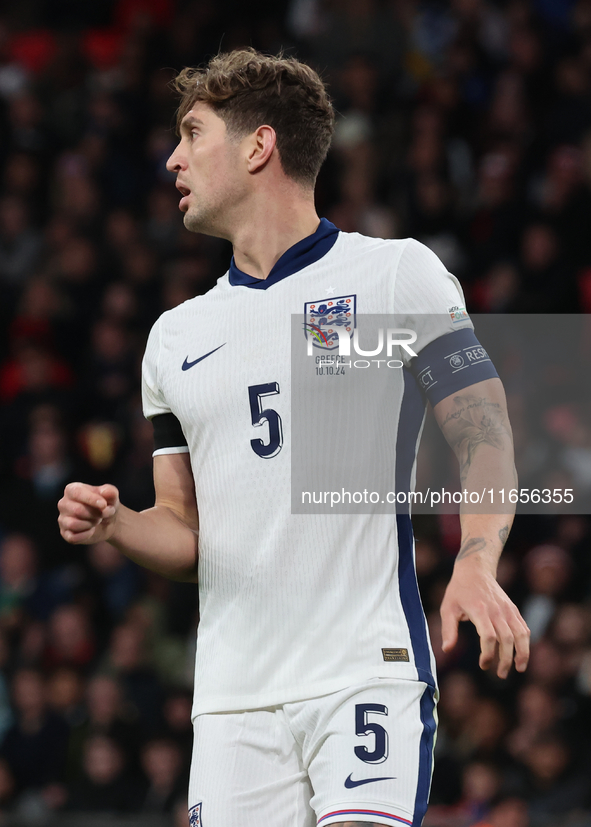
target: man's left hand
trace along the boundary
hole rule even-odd
[[[499,585],[491,572],[475,561],[466,559],[456,562],[453,575],[446,590],[441,606],[443,650],[447,652],[456,645],[458,637],[458,622],[468,620],[473,623],[480,637],[481,651],[479,662],[481,669],[486,670],[493,664],[495,655],[498,651],[497,676],[506,679],[514,659],[517,672],[525,671],[529,658],[529,647],[530,631],[517,608]]]

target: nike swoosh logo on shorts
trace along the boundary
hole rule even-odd
[[[351,773],[344,783],[344,786],[349,789],[365,784],[385,780],[395,780],[395,777],[383,777],[362,779],[354,781],[351,777],[353,773]]]
[[[191,362],[188,361],[188,356],[186,357],[182,366],[182,370],[185,371],[189,369],[195,365],[199,362],[211,355],[225,345],[227,343],[224,343],[211,351]]]

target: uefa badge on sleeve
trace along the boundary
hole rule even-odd
[[[189,823],[190,827],[203,827],[201,816],[202,801],[189,810]]]
[[[339,331],[348,333],[352,337],[356,322],[356,295],[340,296],[305,303],[304,310],[305,319],[304,324],[304,332],[307,340],[312,342],[314,347],[324,351],[332,351],[337,349],[339,344]]]

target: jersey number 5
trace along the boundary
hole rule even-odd
[[[384,762],[388,756],[388,734],[384,727],[377,723],[370,722],[368,719],[368,714],[388,715],[388,710],[385,705],[373,703],[355,704],[355,728],[357,736],[365,736],[373,734],[375,739],[374,745],[374,749],[370,751],[366,746],[356,746],[354,749],[356,756],[366,763],[376,764]]]
[[[254,452],[262,458],[271,458],[277,455],[283,446],[283,437],[282,422],[278,412],[270,408],[263,408],[263,398],[281,393],[277,382],[248,386],[252,424],[255,428],[267,423],[269,427],[269,440],[267,444],[258,438],[251,440],[251,446]]]

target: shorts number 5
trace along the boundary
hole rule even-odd
[[[355,730],[357,736],[366,736],[373,733],[375,738],[374,750],[370,751],[366,746],[356,746],[354,749],[356,756],[365,762],[375,764],[384,762],[388,756],[388,734],[384,727],[379,724],[370,722],[367,715],[371,714],[388,715],[388,710],[386,705],[370,703],[368,704],[356,704],[355,709]]]

